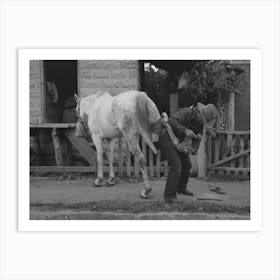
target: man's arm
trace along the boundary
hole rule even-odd
[[[189,133],[191,135],[187,135],[187,136],[192,137],[191,132],[193,132],[183,125],[191,118],[192,111],[191,108],[183,108],[175,113],[169,118],[168,122],[173,130],[174,130],[175,134],[177,137],[184,138],[186,135],[186,133]]]
[[[178,131],[181,136],[185,135],[186,126],[185,128],[178,120],[173,117],[172,117],[170,118],[169,118],[168,122],[172,128],[172,129]]]

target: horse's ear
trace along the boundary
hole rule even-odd
[[[79,96],[75,93],[74,92],[74,97],[77,104],[79,104],[80,100]]]

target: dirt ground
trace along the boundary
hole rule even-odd
[[[195,193],[193,197],[178,195],[178,202],[171,205],[166,204],[163,200],[163,193],[166,179],[154,180],[150,182],[153,190],[149,199],[145,200],[140,198],[140,193],[144,186],[143,182],[139,182],[137,179],[118,180],[115,186],[109,187],[105,185],[99,188],[93,186],[93,178],[78,178],[74,179],[54,178],[31,178],[30,183],[30,215],[31,219],[249,219],[250,215],[250,181],[228,181],[202,180],[191,177],[187,188]],[[218,187],[226,194],[218,194],[209,190]]]

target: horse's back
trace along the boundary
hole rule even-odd
[[[85,97],[81,100],[81,105],[80,105],[82,110],[89,115],[95,112],[100,106],[100,104],[104,103],[104,98],[109,99],[113,98],[112,97],[108,92],[104,91],[99,91],[95,94],[91,94]]]
[[[147,95],[143,92],[138,91],[134,90],[130,90],[132,91],[127,91],[119,94],[113,97],[114,101],[114,104],[116,104],[123,107],[135,107],[131,105],[135,105],[136,101],[138,96],[143,94]]]

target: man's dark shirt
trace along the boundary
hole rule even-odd
[[[195,118],[196,113],[197,113],[195,109],[190,107],[185,107],[176,112],[169,118],[168,122],[172,129],[176,137],[182,142],[185,137],[185,130],[188,129],[192,130],[195,134],[199,134],[198,133],[202,135],[203,129],[203,124],[198,123]]]

